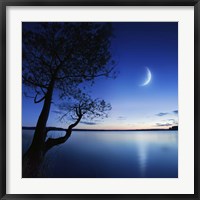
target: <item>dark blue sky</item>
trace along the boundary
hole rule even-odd
[[[93,97],[103,98],[112,105],[112,109],[109,114],[108,118],[101,120],[95,120],[89,123],[83,120],[76,128],[87,128],[126,129],[149,128],[167,128],[173,125],[177,125],[178,119],[178,38],[178,23],[174,22],[150,22],[144,23],[138,22],[122,23],[113,23],[115,37],[113,39],[111,49],[113,56],[117,63],[116,69],[119,73],[116,79],[107,79],[102,77],[95,80],[95,84],[91,87],[85,84]],[[23,96],[23,104],[22,111],[23,126],[35,126],[43,103],[37,104],[33,104],[33,99],[29,99]],[[67,124],[58,122],[58,117],[53,111],[57,109],[52,105],[51,111],[48,122],[48,126],[59,126],[66,127]],[[147,78],[147,66],[151,73],[152,77],[149,83],[145,86],[141,86]]]

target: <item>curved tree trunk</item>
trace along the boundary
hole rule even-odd
[[[42,161],[44,156],[45,142],[47,132],[46,131],[46,125],[48,118],[50,110],[52,97],[54,85],[54,80],[52,80],[50,84],[46,94],[42,110],[37,123],[33,139],[31,145],[26,153],[24,154],[22,162],[23,168],[23,177],[29,177],[35,176],[34,173],[37,172],[41,162]]]
[[[55,138],[56,139],[52,138],[49,138],[45,143],[45,148],[44,153],[45,153],[53,147],[57,145],[61,144],[67,141],[70,136],[71,136],[72,130],[80,121],[82,117],[82,116],[81,114],[75,123],[70,125],[66,131],[66,133],[63,137]]]
[[[81,113],[78,117],[78,118],[75,123],[71,124],[66,131],[65,135],[63,137],[55,138],[49,138],[45,143],[45,139],[43,145],[41,146],[42,148],[40,149],[36,147],[36,149],[33,142],[32,143],[29,149],[23,158],[23,167],[22,174],[23,178],[34,177],[38,177],[42,163],[46,153],[52,148],[57,145],[59,145],[66,142],[69,138],[71,136],[72,130],[80,121],[82,117],[82,115]],[[52,130],[54,129],[51,129],[47,130],[45,126],[45,132],[44,134],[46,139],[47,132]]]
[[[42,110],[37,123],[35,131],[33,140],[31,146],[33,146],[35,148],[44,149],[44,145],[46,137],[46,125],[48,118],[50,110],[52,97],[54,84],[54,81],[52,81],[49,86],[45,99]]]

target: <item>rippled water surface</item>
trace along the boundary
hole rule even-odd
[[[67,178],[67,177],[74,178],[178,178],[178,131],[87,131],[74,131],[69,139],[63,144],[52,148],[47,154],[43,165],[44,177]],[[34,130],[23,130],[23,152],[25,152],[31,142]],[[61,131],[55,131],[53,132],[49,132],[49,137],[57,137],[61,136],[65,133]]]

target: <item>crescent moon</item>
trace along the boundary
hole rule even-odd
[[[147,66],[146,68],[147,74],[146,81],[145,79],[144,83],[143,83],[139,86],[146,86],[147,85],[151,82],[152,76],[151,72]]]

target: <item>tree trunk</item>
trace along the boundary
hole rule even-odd
[[[44,149],[43,149],[40,151],[33,151],[33,149],[29,148],[29,150],[23,158],[23,164],[22,177],[25,178],[30,178],[43,176],[42,175],[40,171],[43,160],[46,153],[52,148],[57,145],[59,145],[65,143],[69,138],[71,136],[72,130],[80,121],[82,117],[82,115],[79,115],[79,116],[75,123],[71,124],[66,131],[65,135],[63,137],[55,138],[49,138],[44,144]],[[45,134],[47,134],[48,130],[47,129]],[[40,156],[37,154],[41,154]],[[48,129],[51,130],[53,129]]]
[[[35,148],[42,149],[44,149],[44,147],[46,136],[46,125],[48,118],[50,110],[52,97],[54,84],[54,80],[52,83],[50,83],[46,96],[44,102],[42,110],[37,123],[35,131],[33,140],[31,146]]]
[[[31,145],[26,153],[24,154],[22,162],[23,168],[23,177],[37,177],[37,173],[43,160],[44,156],[45,145],[46,133],[46,125],[48,118],[50,110],[52,97],[53,93],[55,79],[54,81],[53,79],[49,85],[45,98],[42,110],[37,123],[33,139]]]

